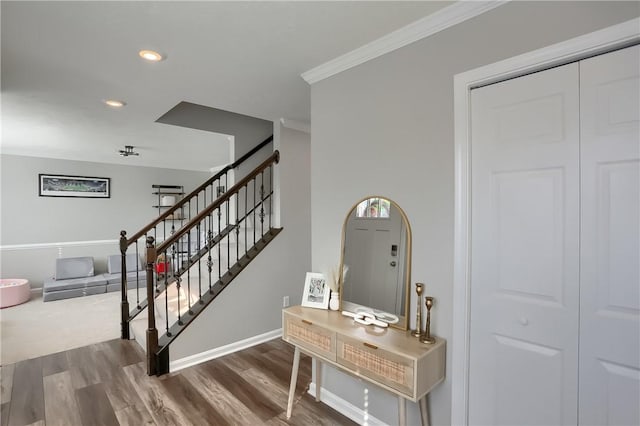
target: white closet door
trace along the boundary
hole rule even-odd
[[[582,183],[580,366],[580,425],[636,425],[640,424],[640,222],[640,135],[639,130],[640,104],[640,47],[636,46],[582,61],[580,65],[581,107],[581,161]]]
[[[579,124],[578,64],[569,65],[473,90],[472,95],[471,307],[470,342],[469,421],[471,425],[556,425],[577,424],[579,259]]]

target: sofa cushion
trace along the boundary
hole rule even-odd
[[[43,301],[45,302],[71,298],[84,296],[84,288],[77,288],[75,289],[64,290],[58,291],[53,291],[49,292],[45,290],[43,293]]]
[[[91,286],[84,288],[84,290],[83,295],[86,296],[106,293],[106,284],[102,284],[102,285]]]
[[[117,283],[108,283],[106,287],[106,292],[112,292],[121,291],[121,283],[119,282]],[[136,289],[136,287],[135,282],[128,282],[128,289]],[[146,288],[140,287],[140,292],[145,291],[146,293]]]
[[[107,284],[107,280],[101,275],[91,277],[77,278],[62,280],[56,280],[50,279],[45,281],[43,285],[44,290],[49,292],[53,291],[57,291],[98,286]]]
[[[79,288],[80,290],[86,286],[86,278],[72,278],[74,279],[58,280],[52,279],[44,281],[43,285],[44,291],[59,291]]]
[[[121,255],[110,255],[107,259],[107,266],[109,274],[117,274],[121,273]],[[127,253],[126,258],[127,272],[133,272],[137,270],[144,270],[142,263],[138,257],[137,262],[136,261],[136,257],[137,257],[135,253]]]
[[[55,280],[62,280],[86,277],[90,277],[94,275],[94,262],[93,257],[76,257],[74,258],[60,258],[56,259]]]
[[[146,273],[145,269],[140,271],[128,272],[127,275],[127,282],[129,288],[135,288],[135,284],[136,280],[140,281],[144,285],[146,282]],[[117,273],[113,274],[103,274],[103,277],[107,280],[107,284],[113,284],[121,282],[121,273]]]
[[[105,279],[103,275],[97,275],[97,276],[85,278],[85,287],[87,288],[97,286],[103,286],[107,284],[107,280]]]

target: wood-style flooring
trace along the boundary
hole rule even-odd
[[[113,340],[3,366],[1,370],[1,426],[46,425],[82,426],[99,425],[355,425],[350,420],[324,404],[316,402],[306,391],[311,380],[311,358],[302,356],[292,419],[286,420],[286,409],[293,354],[293,347],[277,339],[161,377],[150,377],[146,374],[143,351],[135,341]]]

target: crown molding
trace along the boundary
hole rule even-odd
[[[310,124],[309,123],[293,120],[282,118],[280,118],[280,122],[283,127],[291,129],[300,131],[305,133],[310,134],[311,132]]]
[[[459,1],[434,13],[345,54],[305,72],[301,76],[308,84],[313,84],[327,78],[385,54],[432,35],[489,11],[509,2],[511,0],[489,0],[485,1]]]

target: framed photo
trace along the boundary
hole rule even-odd
[[[39,174],[39,196],[48,197],[72,197],[95,198],[110,198],[110,178],[76,176]]]
[[[308,272],[306,276],[302,302],[302,306],[325,309],[328,309],[329,299],[329,285],[324,274]]]

